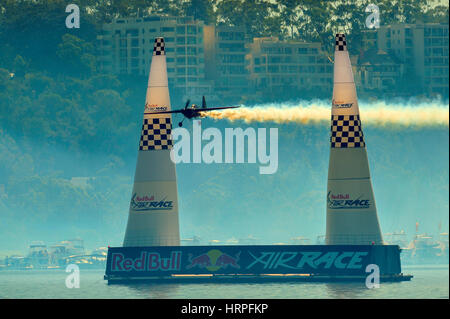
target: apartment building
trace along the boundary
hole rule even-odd
[[[210,104],[238,103],[247,99],[264,101],[267,97],[288,99],[301,97],[308,98],[329,96],[332,88],[333,70],[332,57],[322,50],[320,43],[309,43],[296,40],[282,41],[275,37],[247,39],[244,28],[227,26],[207,26],[191,17],[151,16],[138,18],[121,18],[104,25],[98,38],[99,64],[103,71],[118,74],[129,74],[148,75],[152,56],[154,38],[160,36],[165,38],[170,91],[184,101],[189,98],[194,102],[201,102],[201,96],[205,95]],[[371,93],[378,91],[384,94],[418,94],[448,96],[448,59],[448,24],[396,24],[382,26],[375,30],[363,30],[362,49],[359,55],[351,56],[355,79],[360,92]]]
[[[404,65],[405,76],[409,78],[412,82],[417,83],[417,93],[421,93],[429,95],[435,95],[448,96],[449,84],[449,53],[448,46],[449,42],[448,31],[448,24],[400,24],[381,26],[377,31],[377,44],[379,49],[396,55]]]
[[[363,52],[357,57],[355,65],[357,66],[354,70],[355,77],[355,81],[361,94],[383,92],[383,97],[389,96],[393,96],[398,94],[404,73],[404,64],[394,55],[373,47]]]
[[[286,98],[306,97],[312,93],[316,94],[319,93],[331,92],[333,79],[333,65],[329,56],[321,50],[321,43],[310,43],[298,41],[281,41],[275,37],[269,37],[267,38],[255,38],[252,43],[248,45],[249,51],[246,57],[248,62],[249,78],[250,84],[256,94],[263,95],[267,94],[284,96]]]
[[[103,26],[101,35],[97,36],[100,57],[99,62],[100,67],[103,71],[118,74],[131,74],[148,75],[152,58],[154,41],[155,37],[161,36],[165,38],[169,84],[183,99],[188,98],[197,99],[204,95],[208,95],[212,93],[213,82],[205,79],[205,69],[203,35],[204,25],[202,21],[195,20],[191,17],[151,16],[139,18],[121,18]]]
[[[204,31],[205,56],[206,78],[214,81],[215,93],[225,100],[230,99],[235,100],[239,100],[241,95],[245,93],[248,86],[248,73],[246,67],[246,62],[245,58],[246,52],[246,42],[245,31],[243,27],[225,26],[221,25],[219,26],[205,26]]]

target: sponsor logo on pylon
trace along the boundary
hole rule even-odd
[[[368,199],[361,199],[362,195],[355,199],[350,199],[350,195],[348,194],[334,194],[333,195],[331,191],[328,194],[327,199],[328,207],[331,209],[365,209],[370,207],[370,200]]]
[[[162,111],[166,111],[168,108],[165,106],[159,106],[155,104],[146,104],[145,107],[145,112],[149,112]]]
[[[173,208],[173,201],[166,201],[166,197],[161,200],[155,200],[155,196],[154,195],[148,196],[149,195],[138,196],[136,192],[132,197],[130,205],[133,210],[137,211],[160,210],[172,210]]]
[[[332,106],[336,108],[351,108],[353,104],[354,103],[345,103],[338,101],[333,100],[332,102]]]

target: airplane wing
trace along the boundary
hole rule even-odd
[[[185,108],[180,110],[168,111],[153,112],[143,113],[146,114],[160,114],[177,113],[183,113],[183,111],[187,110],[190,102],[190,99],[188,99],[185,105]]]
[[[238,108],[241,106],[231,106],[229,107],[220,107],[206,108],[196,109],[194,110],[200,112],[207,111],[217,110],[226,109]]]
[[[143,114],[160,114],[175,113],[181,113],[184,111],[182,110],[175,110],[171,111],[167,111],[151,112],[146,112]]]

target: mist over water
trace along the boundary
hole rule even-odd
[[[247,122],[242,118],[223,121],[207,117],[202,119],[202,128],[215,127],[222,131],[229,127],[279,128],[279,170],[273,175],[259,175],[259,164],[177,164],[181,238],[200,236],[203,244],[213,239],[223,241],[251,236],[257,239],[257,244],[292,243],[291,238],[299,236],[309,237],[314,244],[318,235],[325,234],[326,190],[329,150],[330,101],[316,101],[259,105],[248,108],[251,118]],[[22,139],[11,129],[1,131],[0,149],[5,158],[0,169],[0,196],[0,255],[15,252],[25,253],[30,242],[34,240],[42,240],[49,244],[69,238],[80,237],[84,239],[87,248],[121,245],[125,231],[131,194],[142,119],[129,119],[130,134],[120,136],[120,141],[108,136],[109,144],[117,146],[106,151],[93,145],[83,151],[42,139]],[[360,108],[379,217],[383,233],[404,230],[411,239],[418,221],[420,233],[437,234],[439,222],[443,231],[448,231],[449,151],[448,106],[444,102],[412,103],[362,102]],[[301,107],[304,112],[293,121],[287,114]],[[317,110],[314,117],[308,117],[309,110],[313,105]],[[277,119],[268,111],[273,109],[284,117]],[[192,131],[192,122],[184,121],[185,127]],[[263,110],[262,114],[273,117],[260,117],[254,110]],[[379,121],[381,109],[391,113],[383,113],[383,122]],[[182,118],[174,116],[173,124]],[[392,119],[396,113],[401,118]]]
[[[331,106],[328,101],[320,100],[315,101],[308,101],[280,103],[272,103],[261,105],[256,105],[252,107],[243,106],[237,109],[230,109],[219,111],[204,112],[203,115],[214,119],[226,119],[230,121],[242,120],[246,123],[261,122],[286,123],[313,124],[329,124],[331,115]],[[396,102],[392,103],[383,101],[365,102],[359,104],[361,119],[364,125],[402,127],[415,126],[449,126],[449,109],[448,104],[438,101],[414,103],[415,102]]]

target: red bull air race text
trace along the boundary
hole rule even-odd
[[[388,254],[398,253],[398,246],[345,245],[307,245],[303,246],[293,245],[281,245],[279,246],[189,246],[123,247],[109,248],[107,266],[105,278],[112,282],[122,280],[144,278],[162,279],[175,278],[191,275],[191,276],[206,275],[216,277],[223,275],[237,275],[291,274],[328,275],[349,275],[364,276],[367,265],[377,263],[383,273],[394,274],[399,270],[400,263],[384,263]]]
[[[179,271],[180,269],[181,252],[177,251],[170,253],[170,257],[164,258],[160,254],[156,252],[152,252],[142,251],[139,258],[127,258],[121,253],[113,253],[112,258],[111,271],[175,271]]]

